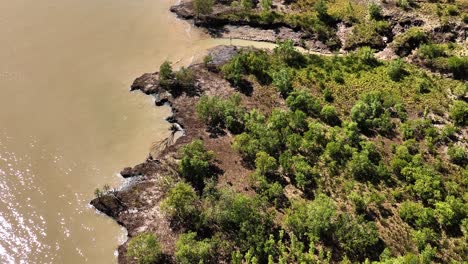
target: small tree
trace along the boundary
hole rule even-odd
[[[464,126],[468,125],[468,103],[465,102],[460,100],[456,100],[458,101],[455,101],[450,111],[450,116],[454,121],[456,125],[460,126]]]
[[[190,232],[181,235],[176,243],[176,250],[175,255],[177,263],[184,264],[192,264],[209,263],[213,255],[213,246],[209,240],[210,239],[206,239],[199,241],[196,238],[198,234],[194,232]]]
[[[207,151],[204,147],[203,141],[199,140],[196,140],[191,143],[183,147],[182,150],[183,156],[180,165],[180,170],[181,174],[185,179],[193,184],[195,188],[199,189],[199,190],[203,189],[203,182],[206,177],[210,177],[212,174],[210,170],[210,163],[214,157],[214,153],[211,151]]]
[[[141,233],[136,236],[132,238],[128,244],[126,256],[131,259],[135,260],[138,264],[152,264],[157,262],[160,258],[162,253],[160,244],[157,239],[155,235],[151,233]]]
[[[214,0],[194,0],[194,3],[193,1],[195,16],[198,18],[202,16],[208,15],[212,13],[213,11]]]
[[[448,149],[447,153],[450,158],[450,159],[452,162],[461,166],[465,166],[468,162],[468,154],[465,148],[461,146],[450,146]]]
[[[382,10],[381,6],[375,3],[371,3],[368,8],[369,15],[371,19],[373,19],[378,20],[382,18]]]
[[[166,212],[171,219],[177,221],[181,223],[187,223],[193,220],[197,216],[198,208],[197,210],[198,197],[194,189],[189,185],[183,182],[178,182],[173,188],[169,190],[167,197],[162,201],[161,206],[162,210]]]
[[[166,61],[160,65],[159,74],[159,78],[160,84],[164,86],[168,86],[175,77],[171,64],[169,61]]]

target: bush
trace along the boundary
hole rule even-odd
[[[447,153],[450,158],[451,161],[456,164],[462,166],[466,166],[464,165],[468,164],[468,156],[465,148],[461,146],[452,146],[448,148],[448,152]]]
[[[428,60],[437,59],[435,58],[446,56],[446,50],[445,46],[436,44],[424,44],[419,47],[418,51],[418,55],[423,58]]]
[[[335,229],[336,229],[334,236],[335,235],[341,247],[344,249],[348,256],[352,256],[354,257],[361,258],[367,254],[371,249],[375,251],[375,246],[379,240],[379,236],[375,223],[365,221],[362,216],[352,217],[347,214],[343,214],[338,218]]]
[[[290,92],[292,89],[292,72],[287,68],[282,68],[278,71],[276,71],[272,73],[272,81],[274,86],[276,87],[283,97],[287,97]]]
[[[389,108],[395,105],[395,103],[392,98],[386,95],[381,92],[375,91],[377,92],[370,92],[363,95],[359,101],[355,104],[351,110],[351,119],[356,122],[360,130],[364,132],[368,132],[372,130],[375,130],[383,134],[388,133],[393,130],[394,125],[391,121],[390,117]]]
[[[460,199],[453,196],[447,196],[444,202],[436,202],[435,207],[434,214],[438,221],[441,225],[447,227],[454,226],[458,226],[465,217],[466,219],[468,212],[468,208],[464,202]]]
[[[198,215],[198,204],[199,202],[198,197],[194,189],[189,185],[183,182],[178,182],[173,188],[169,190],[167,197],[162,201],[161,206],[162,210],[173,220],[184,224],[187,223],[193,224],[192,222]]]
[[[368,12],[371,19],[373,19],[378,20],[382,18],[382,10],[381,6],[375,3],[371,3],[368,8]]]
[[[396,53],[400,56],[405,56],[409,55],[412,50],[420,46],[420,44],[427,43],[429,39],[425,32],[420,28],[416,27],[412,27],[396,37],[393,43],[394,48]]]
[[[293,203],[292,207],[287,211],[285,221],[286,226],[295,234],[299,236],[302,239],[307,238],[313,242],[328,234],[332,227],[332,222],[336,214],[336,206],[334,201],[326,195],[320,194],[313,202],[297,202]]]
[[[213,10],[214,0],[194,0],[193,4],[195,16],[198,18],[203,15],[207,15],[211,14]]]
[[[456,100],[451,108],[450,112],[450,116],[456,125],[460,126],[464,126],[468,125],[468,103],[465,102],[460,100]]]
[[[434,211],[430,208],[425,208],[422,204],[409,201],[407,201],[402,203],[399,209],[399,214],[402,219],[409,224],[415,227],[420,228],[428,227],[429,228],[433,227],[436,222],[434,215]]]
[[[397,59],[397,60],[392,61],[388,66],[387,72],[389,76],[393,81],[397,82],[401,80],[407,73],[405,69],[403,61],[401,59]]]
[[[166,61],[160,65],[159,74],[159,80],[161,85],[166,86],[170,85],[175,77],[171,64],[169,61]]]
[[[310,92],[304,89],[300,90],[292,91],[286,100],[286,103],[292,111],[300,110],[309,115],[317,116],[320,114],[322,107],[318,100],[314,98]]]
[[[453,75],[455,79],[460,79],[464,80],[468,79],[468,57],[461,57],[453,56],[449,58],[448,59],[448,69]]]
[[[241,98],[238,94],[234,94],[228,100],[223,100],[217,97],[202,96],[199,101],[197,105],[196,110],[198,117],[204,121],[211,129],[219,130],[225,127],[230,131],[235,134],[241,133],[244,128],[243,118],[245,113],[245,111],[240,105]]]
[[[160,243],[158,242],[157,238],[154,234],[150,233],[140,233],[134,237],[130,239],[130,240],[127,246],[127,250],[126,254],[127,258],[133,259],[140,264],[152,264],[157,262],[160,258],[162,254]]]
[[[320,116],[322,120],[331,126],[335,126],[341,124],[340,119],[338,115],[334,106],[330,105],[325,105],[322,109],[320,113]]]
[[[242,75],[246,73],[245,67],[244,66],[240,55],[238,55],[233,58],[227,64],[223,65],[221,69],[226,79],[232,83],[233,85],[238,86],[241,84],[242,79]]]
[[[195,77],[192,70],[188,68],[182,67],[180,70],[175,73],[175,78],[176,86],[178,86],[184,90],[187,91],[191,89],[195,86]]]
[[[213,174],[210,169],[210,163],[214,157],[214,152],[205,150],[202,140],[196,140],[191,143],[187,145],[182,148],[182,152],[183,156],[179,166],[181,174],[185,179],[193,184],[195,188],[199,190],[203,189],[203,182],[205,178],[209,177]]]
[[[196,238],[198,234],[194,232],[190,232],[181,235],[176,243],[176,248],[175,255],[177,263],[184,264],[195,264],[210,263],[210,262],[214,255],[214,246],[209,239],[205,239],[199,242]]]

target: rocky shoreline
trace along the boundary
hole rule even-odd
[[[220,67],[230,60],[239,50],[235,46],[219,46],[208,51],[211,61],[207,64],[199,63],[188,66],[196,80],[194,94],[173,95],[159,84],[159,73],[146,73],[136,79],[129,90],[138,91],[155,97],[156,106],[169,104],[174,114],[167,121],[176,125],[176,130],[184,129],[184,135],[169,144],[173,140],[168,140],[157,154],[150,154],[146,161],[133,167],[127,167],[121,173],[122,177],[129,179],[129,184],[119,190],[112,190],[92,200],[91,204],[98,210],[114,219],[127,230],[130,238],[141,232],[150,232],[156,234],[160,243],[165,257],[164,263],[173,263],[175,246],[179,234],[185,231],[171,229],[171,224],[161,211],[160,203],[173,180],[178,179],[177,162],[180,158],[179,148],[196,139],[202,139],[207,150],[216,152],[216,165],[224,176],[218,180],[218,186],[228,186],[235,190],[240,190],[245,193],[252,191],[247,183],[247,177],[253,170],[237,164],[243,163],[241,156],[231,148],[232,135],[228,133],[219,137],[215,137],[207,131],[205,124],[196,117],[196,105],[201,95],[217,96],[225,99],[236,92],[235,88],[226,80],[219,71]],[[213,37],[241,39],[256,41],[273,42],[289,39],[296,45],[323,54],[330,54],[334,52],[326,45],[315,37],[299,29],[283,23],[261,24],[250,21],[229,21],[219,15],[230,11],[227,4],[216,4],[213,13],[202,20],[195,19],[192,3],[188,0],[170,8],[180,18],[193,21],[196,26],[205,28]],[[396,13],[387,13],[392,19],[392,32],[387,36],[389,41],[413,25],[424,26],[434,39],[450,39],[456,42],[464,42],[465,26],[456,25],[450,30],[443,30],[437,25],[431,25],[422,18]],[[254,94],[247,96],[241,95],[248,108],[284,107],[277,94],[260,94],[265,91],[254,89]],[[388,41],[377,48],[379,58],[390,59],[398,57]],[[353,28],[343,23],[337,26],[337,36],[342,43],[346,42]],[[132,263],[125,255],[127,242],[118,247],[118,263]],[[358,47],[347,49],[340,49],[339,53],[345,53]],[[246,180],[244,184],[240,184],[240,179]],[[265,102],[266,98],[271,101]]]
[[[148,231],[155,233],[159,239],[166,257],[165,264],[173,261],[171,254],[174,250],[177,234],[171,228],[170,224],[158,207],[167,189],[165,187],[168,176],[177,177],[177,161],[179,157],[178,149],[195,139],[203,139],[206,147],[219,153],[217,163],[221,170],[228,171],[234,167],[234,163],[240,162],[240,156],[230,148],[231,135],[226,135],[215,139],[206,130],[206,126],[194,116],[196,103],[202,94],[214,95],[226,98],[235,92],[231,86],[221,75],[217,70],[222,65],[228,61],[237,52],[238,48],[233,46],[219,46],[208,51],[212,61],[208,68],[203,64],[193,64],[189,67],[196,77],[196,87],[197,93],[193,95],[184,94],[179,96],[174,96],[160,86],[158,82],[158,73],[147,73],[136,79],[131,87],[131,91],[140,91],[146,94],[156,97],[156,105],[160,106],[166,103],[171,106],[173,114],[167,122],[179,124],[186,132],[171,145],[166,145],[154,157],[150,155],[144,162],[133,167],[128,167],[122,170],[121,175],[130,182],[120,190],[112,190],[92,200],[91,204],[98,210],[112,218],[128,231],[128,236],[132,237],[138,233]],[[125,256],[126,242],[117,249],[119,254],[118,263],[130,263]],[[234,173],[230,172],[230,176],[235,177],[240,174],[247,175],[247,171],[238,171]],[[230,184],[227,178],[224,183],[219,184]]]

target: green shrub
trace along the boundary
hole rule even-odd
[[[448,58],[448,69],[453,75],[455,79],[467,79],[468,77],[468,57],[461,57],[453,56]]]
[[[193,222],[198,215],[199,211],[198,210],[199,202],[198,197],[194,189],[189,185],[183,182],[179,182],[172,188],[169,191],[166,198],[162,201],[161,206],[162,210],[174,221],[184,224],[194,224]]]
[[[431,60],[440,57],[446,56],[446,47],[442,45],[436,44],[423,44],[419,47],[418,51],[418,55],[423,58],[426,59]]]
[[[423,250],[428,243],[435,244],[437,243],[440,238],[438,234],[432,229],[430,228],[425,227],[419,230],[412,230],[411,235],[412,235],[412,239],[416,244],[419,250]]]
[[[468,125],[468,103],[465,102],[460,100],[456,100],[451,108],[450,112],[450,116],[456,125],[460,126],[464,126]]]
[[[403,62],[401,59],[397,59],[397,60],[392,61],[388,66],[387,72],[389,76],[393,81],[397,82],[401,80],[407,73]]]
[[[368,8],[368,12],[371,19],[373,19],[378,20],[382,18],[382,10],[381,6],[375,3],[371,3]]]
[[[338,115],[334,106],[330,105],[325,105],[322,109],[320,113],[320,116],[323,121],[332,126],[335,126],[341,124],[340,119]]]
[[[182,148],[182,152],[183,156],[179,166],[181,174],[185,179],[194,185],[197,189],[201,190],[202,188],[204,179],[209,177],[213,174],[210,169],[210,163],[214,157],[214,152],[205,150],[203,142],[200,140],[196,140],[191,143],[187,145]]]
[[[351,119],[356,122],[360,130],[364,132],[368,132],[373,130],[384,134],[389,132],[393,130],[394,125],[391,121],[390,117],[389,108],[395,105],[395,103],[393,99],[387,95],[386,95],[381,92],[378,91],[374,92],[370,92],[362,95],[360,100],[356,102],[356,103],[351,110]]]
[[[406,201],[401,204],[399,210],[399,214],[402,219],[409,224],[418,228],[429,227],[429,228],[433,227],[436,222],[434,215],[434,211],[430,208],[426,208],[421,204],[410,201]]]
[[[152,264],[157,262],[161,257],[162,253],[160,244],[155,235],[151,233],[141,233],[130,239],[128,243],[127,248],[126,257],[135,261],[140,264]]]
[[[198,233],[192,232],[181,234],[176,243],[176,248],[175,255],[177,263],[184,264],[194,264],[211,263],[214,256],[214,246],[209,239],[205,239],[200,241],[196,239]]]
[[[295,111],[300,110],[307,114],[315,116],[319,116],[321,111],[322,107],[318,100],[314,98],[310,92],[304,89],[300,90],[297,90],[290,93],[286,100],[286,103],[291,110]]]
[[[439,223],[443,226],[447,227],[454,226],[458,226],[464,218],[466,218],[468,214],[468,208],[464,202],[460,199],[453,196],[447,196],[444,202],[441,201],[436,203],[434,213]]]
[[[358,258],[364,256],[365,254],[373,249],[379,240],[379,236],[375,223],[366,221],[362,216],[352,217],[347,214],[341,214],[337,221],[334,234],[336,237],[340,245],[348,255],[354,258]]]
[[[282,68],[278,71],[276,71],[272,73],[272,82],[275,87],[276,87],[283,97],[287,97],[290,92],[292,89],[292,71],[287,68]]]
[[[287,211],[286,216],[285,223],[287,227],[301,238],[307,237],[311,241],[316,241],[328,234],[332,227],[332,222],[336,214],[336,206],[334,201],[326,195],[320,194],[313,202],[297,202],[293,203],[292,207]]]
[[[465,148],[461,146],[454,145],[454,146],[449,147],[448,150],[447,154],[449,155],[450,159],[452,162],[461,166],[466,166],[464,165],[468,164],[468,156],[467,152]]]
[[[213,10],[214,0],[194,0],[193,2],[194,12],[196,17],[199,18],[200,16],[207,15],[211,14]]]
[[[405,32],[397,36],[394,40],[393,44],[396,53],[400,56],[405,56],[409,55],[412,50],[418,47],[423,43],[427,43],[429,39],[427,35],[421,28],[417,27],[412,27]]]
[[[169,61],[166,61],[160,65],[159,74],[159,80],[161,85],[166,86],[170,85],[170,84],[173,80],[175,77],[171,64]]]
[[[227,80],[231,82],[233,85],[238,86],[241,84],[242,79],[242,75],[246,73],[246,72],[245,68],[241,59],[241,56],[237,55],[226,64],[222,66],[221,70]]]
[[[176,86],[179,86],[186,91],[194,87],[195,83],[195,77],[192,70],[188,68],[182,67],[180,70],[175,73],[175,78]]]
[[[237,94],[230,96],[228,100],[223,100],[217,97],[202,96],[199,101],[197,105],[196,110],[198,117],[204,121],[210,128],[216,130],[221,129],[225,127],[234,134],[238,134],[242,132],[244,127],[243,116],[244,118],[245,111],[240,105],[241,97]]]

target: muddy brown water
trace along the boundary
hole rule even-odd
[[[167,59],[186,65],[209,47],[219,44],[229,44],[227,40],[212,40],[185,22],[176,19],[168,10],[173,1],[165,0],[0,0],[0,215],[0,263],[116,263],[116,246],[126,239],[125,231],[110,219],[98,213],[88,205],[95,189],[106,184],[117,187],[123,183],[117,173],[125,166],[139,163],[145,159],[152,143],[167,137],[169,125],[163,120],[171,113],[167,107],[155,108],[151,97],[127,91],[134,78],[145,72],[156,71],[155,66]],[[247,45],[251,42],[235,41],[234,44]]]

